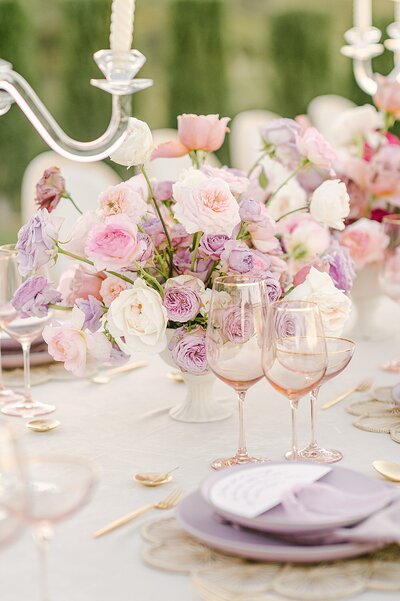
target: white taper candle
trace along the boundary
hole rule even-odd
[[[394,20],[400,27],[400,2],[399,0],[395,0],[394,3]]]
[[[353,5],[353,19],[354,27],[359,28],[362,32],[372,26],[372,0],[354,0]]]
[[[115,51],[124,52],[129,51],[132,46],[134,23],[135,0],[113,0],[112,5],[110,35],[110,49]]]

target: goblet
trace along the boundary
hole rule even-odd
[[[21,528],[22,522],[22,516],[25,511],[27,500],[27,492],[24,468],[16,439],[13,431],[9,425],[5,423],[0,423],[0,546],[7,544],[12,541]],[[10,504],[13,509],[9,509]]]
[[[281,301],[271,305],[267,313],[262,357],[264,374],[269,383],[278,391],[289,399],[292,412],[292,449],[284,456],[291,461],[300,459],[297,442],[297,409],[300,398],[318,386],[322,381],[327,368],[327,353],[323,327],[318,306],[313,303],[298,301]]]
[[[262,379],[263,371],[261,359],[263,323],[268,296],[264,282],[258,278],[246,276],[228,276],[216,278],[213,285],[206,338],[206,354],[209,367],[216,376],[235,390],[238,398],[239,416],[239,439],[238,450],[233,457],[216,459],[212,464],[214,470],[240,464],[265,461],[267,459],[249,455],[246,444],[244,421],[244,404],[248,389]]]
[[[389,237],[389,243],[385,252],[385,256],[380,268],[379,279],[380,285],[382,289],[391,299],[400,304],[400,214],[387,215],[383,219],[383,226],[385,234]],[[400,373],[400,360],[393,360],[382,367],[391,371]]]
[[[14,294],[25,279],[19,273],[17,261],[17,252],[15,246],[10,245],[6,248],[0,248],[0,287],[2,291],[0,309],[0,325],[5,332],[20,343],[23,351],[24,371],[24,394],[21,400],[7,403],[2,409],[2,413],[15,416],[30,418],[52,412],[55,408],[54,406],[38,402],[32,399],[30,381],[30,350],[31,344],[41,333],[44,327],[51,320],[51,313],[42,318],[38,317],[21,318],[11,303]]]
[[[341,452],[337,450],[320,447],[317,442],[316,435],[316,422],[317,400],[321,385],[339,375],[347,366],[351,360],[355,349],[355,343],[349,339],[329,336],[325,338],[327,350],[327,369],[320,385],[313,389],[310,394],[311,416],[311,441],[309,445],[303,449],[299,451],[299,456],[304,459],[324,463],[333,463],[340,460],[344,457]]]

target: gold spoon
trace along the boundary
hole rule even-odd
[[[133,476],[133,480],[145,486],[152,487],[156,487],[171,481],[172,479],[172,472],[178,469],[179,466],[177,466],[168,472],[164,473],[138,473]]]
[[[400,482],[400,464],[385,460],[377,460],[372,463],[374,469],[386,478],[392,481]]]
[[[141,368],[147,366],[147,362],[143,361],[132,363],[128,363],[122,366],[114,368],[109,370],[103,375],[98,375],[90,378],[91,382],[98,384],[106,384],[114,377],[120,374],[124,373]]]
[[[56,428],[60,425],[60,421],[53,419],[46,419],[40,418],[42,419],[33,419],[26,423],[26,427],[31,430],[37,432],[47,432]]]
[[[371,379],[367,379],[352,387],[348,389],[343,393],[334,399],[323,404],[321,408],[325,410],[335,405],[345,399],[353,393],[356,392],[364,392],[370,389],[373,383]]]
[[[172,370],[174,371],[170,371],[167,375],[168,379],[169,379],[177,383],[184,383],[184,380],[181,372],[177,370]]]

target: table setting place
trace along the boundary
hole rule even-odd
[[[110,49],[96,51],[94,59],[106,79],[92,79],[90,84],[112,95],[112,117],[106,132],[93,142],[79,142],[66,135],[26,81],[0,58],[0,118],[15,103],[58,157],[83,164],[109,158],[112,164],[125,167],[124,180],[104,188],[98,197],[79,202],[63,168],[50,163],[30,191],[34,206],[11,243],[0,245],[0,591],[1,601],[130,601],[330,601],[353,598],[362,601],[394,601],[400,599],[400,263],[399,140],[393,128],[400,117],[398,64],[393,74],[372,76],[370,58],[380,53],[378,30],[371,25],[371,0],[354,0],[354,25],[341,52],[354,60],[358,84],[371,95],[371,105],[348,107],[331,126],[337,137],[322,134],[308,116],[270,118],[256,128],[257,154],[247,170],[220,163],[231,119],[217,114],[179,114],[176,128],[161,140],[145,121],[131,116],[130,95],[150,87],[154,81],[135,77],[147,59],[132,47],[135,0],[111,0]],[[400,1],[395,1],[396,20],[385,43],[399,61]]]

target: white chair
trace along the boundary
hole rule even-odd
[[[260,134],[260,128],[268,122],[280,116],[267,110],[246,110],[236,115],[231,124],[230,144],[231,160],[233,167],[240,169],[246,172],[251,168],[260,155],[262,144]]]
[[[324,136],[328,141],[333,142],[334,140],[334,125],[338,116],[345,111],[356,106],[355,103],[345,97],[333,94],[322,95],[315,98],[308,104],[308,115],[311,122]]]
[[[176,181],[183,170],[189,168],[191,164],[190,156],[186,155],[185,156],[176,158],[158,158],[147,162],[145,166],[147,172],[150,177],[160,180],[167,180]],[[163,128],[161,129],[152,130],[154,144],[157,146],[162,143],[178,139],[178,134],[177,130],[170,128]],[[209,153],[205,163],[213,167],[219,167],[220,163],[217,158],[213,153]]]
[[[45,170],[54,165],[59,167],[66,181],[66,188],[76,203],[82,211],[95,208],[100,194],[109,186],[120,183],[121,179],[113,169],[104,163],[80,163],[71,161],[60,156],[52,151],[47,151],[34,158],[29,164],[25,171],[22,182],[21,199],[21,210],[23,223],[27,221],[37,210],[37,206],[35,202],[35,187]],[[79,214],[68,199],[63,199],[52,213],[56,216],[62,217],[64,220],[60,230],[60,240],[65,240]],[[60,274],[71,261],[64,257],[60,257],[52,271],[52,276],[57,280]]]

